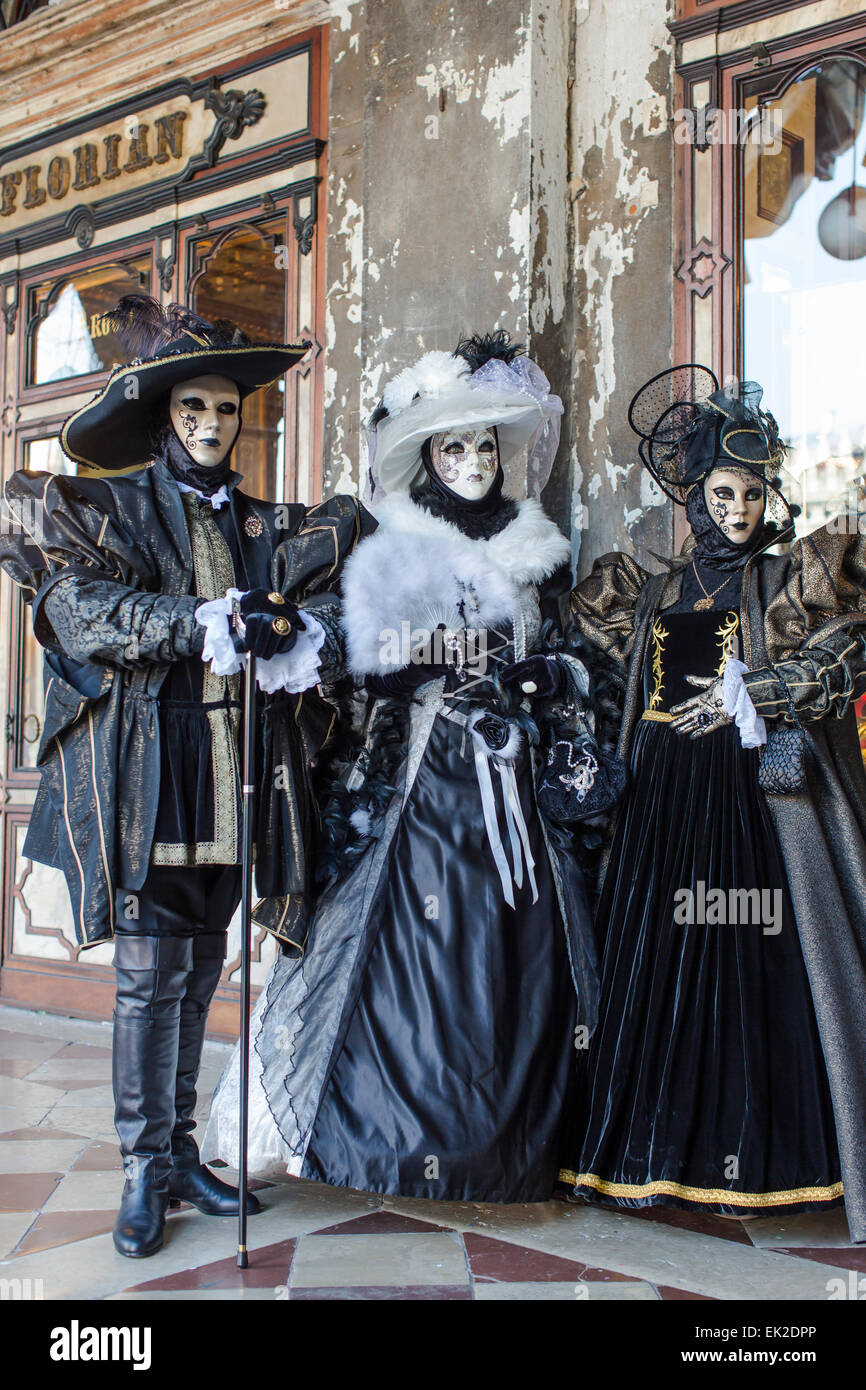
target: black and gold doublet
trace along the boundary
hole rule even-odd
[[[24,850],[29,857],[62,869],[69,887],[78,939],[89,946],[114,932],[116,890],[141,888],[150,865],[231,864],[238,859],[239,777],[236,734],[240,716],[238,679],[213,677],[200,662],[205,630],[194,621],[197,605],[230,587],[275,589],[315,614],[327,633],[320,655],[324,682],[339,662],[337,585],[343,560],[372,521],[353,498],[339,496],[310,510],[299,504],[283,506],[250,498],[238,490],[239,474],[231,474],[222,518],[193,494],[182,494],[163,462],[153,466],[119,478],[70,477],[20,471],[6,485],[6,504],[12,520],[0,539],[0,562],[31,603],[35,635],[46,650],[46,714],[38,756],[41,782]],[[309,767],[330,726],[333,711],[314,689],[299,696],[262,696],[256,855],[259,892],[283,900],[275,931],[287,942],[303,942],[306,926],[312,805]],[[197,725],[194,756],[186,741],[190,719]]]

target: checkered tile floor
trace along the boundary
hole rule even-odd
[[[245,1272],[235,1267],[235,1223],[205,1217],[188,1207],[169,1215],[165,1248],[147,1261],[133,1262],[116,1255],[110,1237],[122,1180],[112,1122],[109,1027],[0,1007],[0,1279],[19,1278],[44,1299],[471,1300],[823,1300],[866,1296],[866,1248],[851,1247],[843,1212],[740,1223],[679,1211],[615,1212],[561,1202],[504,1207],[383,1198],[289,1179],[280,1173],[255,1184],[266,1210],[249,1222],[250,1266]],[[229,1051],[225,1045],[207,1044],[203,1066],[200,1117],[206,1115],[212,1091]]]

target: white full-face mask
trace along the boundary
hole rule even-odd
[[[497,436],[493,427],[478,430],[446,431],[434,434],[431,439],[430,452],[431,464],[436,475],[456,495],[468,501],[478,501],[485,497],[497,476],[499,457]]]
[[[172,426],[178,438],[193,460],[198,464],[214,467],[222,463],[233,446],[239,430],[239,393],[237,385],[227,377],[215,374],[207,374],[179,383],[171,391],[169,411]]]

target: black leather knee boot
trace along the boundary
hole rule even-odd
[[[198,1149],[192,1134],[195,1124],[196,1087],[209,1007],[220,978],[225,956],[226,939],[224,933],[201,933],[194,938],[194,964],[181,1006],[180,1037],[175,1098],[175,1122],[171,1143],[172,1169],[170,1181],[170,1197],[188,1202],[207,1215],[234,1216],[238,1213],[238,1190],[221,1180],[200,1162]],[[247,1214],[257,1214],[262,1206],[251,1192],[247,1194]]]
[[[116,1124],[126,1180],[112,1239],[118,1252],[129,1257],[147,1257],[162,1247],[171,1169],[171,1137],[175,1119],[174,1096],[178,1057],[181,1003],[193,962],[191,938],[153,937],[119,933],[115,937],[115,965],[117,977],[117,994],[114,1014],[113,1073]]]

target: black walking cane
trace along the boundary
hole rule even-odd
[[[241,931],[240,1099],[239,1112],[238,1227],[237,1267],[243,1269],[249,1267],[246,1241],[248,1176],[247,1169],[249,1090],[249,1034],[251,986],[253,858],[255,819],[255,775],[256,656],[251,651],[247,655],[245,678],[243,744],[243,800]]]

